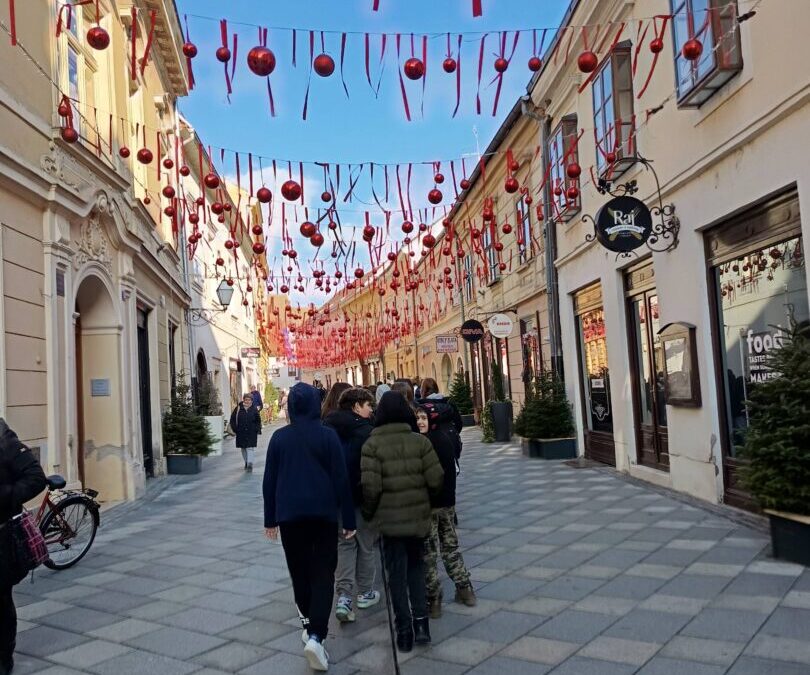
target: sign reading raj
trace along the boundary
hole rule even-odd
[[[648,207],[642,201],[630,196],[620,196],[612,199],[602,207],[595,218],[596,236],[599,241],[605,248],[618,253],[626,253],[632,251],[646,243],[652,231],[652,216]]]

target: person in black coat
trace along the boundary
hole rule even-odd
[[[4,579],[3,570],[8,569],[6,561],[9,554],[10,543],[8,539],[10,529],[7,524],[10,519],[21,512],[23,504],[35,497],[46,488],[46,478],[40,464],[30,451],[19,439],[0,417],[0,675],[10,674],[13,667],[13,655],[16,644],[16,631],[17,627],[16,612],[13,600],[11,580]]]
[[[252,394],[248,393],[243,396],[243,400],[233,411],[230,420],[230,425],[236,436],[236,447],[241,449],[244,462],[244,470],[252,473],[256,447],[258,443],[258,436],[261,432],[262,426],[258,409],[253,403]]]
[[[337,410],[330,413],[323,420],[324,424],[334,429],[340,438],[348,471],[357,524],[356,536],[348,539],[338,536],[338,560],[336,572],[336,593],[338,597],[335,613],[336,617],[341,623],[354,621],[353,601],[357,591],[357,607],[364,610],[378,603],[381,596],[374,586],[376,568],[375,561],[375,548],[377,533],[369,527],[362,517],[360,509],[362,502],[361,469],[361,453],[363,445],[373,430],[372,422],[374,397],[367,389],[355,387],[345,390],[340,396]]]

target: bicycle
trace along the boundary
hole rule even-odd
[[[98,492],[92,489],[76,490],[65,490],[66,482],[62,476],[52,475],[47,477],[47,491],[36,515],[36,522],[44,538],[50,558],[43,564],[50,569],[57,570],[68,569],[77,563],[86,555],[93,543],[100,523],[99,510],[100,506],[96,500]]]

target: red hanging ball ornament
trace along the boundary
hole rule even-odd
[[[220,214],[217,219],[219,223],[225,223],[225,218],[224,214]]]
[[[301,187],[295,180],[288,180],[281,186],[281,191],[284,198],[289,201],[294,201],[300,198],[301,194]]]
[[[332,57],[327,54],[323,53],[314,58],[313,67],[314,71],[321,77],[328,77],[332,75],[335,69],[335,63]]]
[[[290,289],[289,288],[286,284],[285,284],[280,287],[280,292],[284,294],[288,293]]]
[[[682,48],[682,54],[684,58],[690,61],[695,61],[699,59],[703,52],[703,45],[700,40],[693,38],[686,41]]]
[[[248,283],[246,286],[246,292],[252,292],[253,289],[251,285]]]
[[[276,62],[275,56],[271,50],[266,47],[260,46],[256,46],[249,51],[247,57],[248,66],[251,71],[258,76],[264,77],[270,75],[275,68]]]
[[[657,54],[663,51],[664,47],[664,42],[662,38],[656,37],[651,41],[649,46],[650,50],[653,54]]]
[[[494,214],[492,209],[488,207],[485,207],[482,212],[482,216],[484,221],[490,221],[494,218]]]
[[[200,219],[199,217],[196,213],[192,213],[188,215],[188,219],[191,224],[194,225],[198,224]]]
[[[294,260],[295,259],[296,259],[298,254],[297,251],[293,250],[290,250],[288,254],[289,257]]]
[[[174,167],[174,163],[172,159],[168,158],[165,158],[162,163],[163,167],[168,170],[172,169]]]
[[[225,203],[223,207],[224,209],[224,211],[229,212],[232,210],[231,204],[229,203]]]
[[[235,243],[233,240],[229,239],[225,241],[224,245],[226,249],[231,250],[235,247]]]
[[[444,60],[442,65],[443,69],[446,73],[452,73],[456,71],[457,67],[457,63],[455,59],[449,57]]]
[[[63,100],[58,106],[57,111],[60,117],[64,118],[68,117],[71,113],[71,107],[69,103]]]
[[[579,70],[584,73],[590,73],[594,71],[598,64],[598,57],[592,50],[586,50],[579,55],[577,62]]]
[[[503,234],[507,235],[511,233],[513,229],[511,225],[508,223],[504,223],[502,227],[502,230]]]
[[[334,221],[329,221],[328,226],[329,229],[333,231],[337,229],[338,226],[336,222]]]
[[[327,203],[331,201],[331,193],[327,191],[323,191],[321,195],[321,200],[325,203]]]
[[[147,148],[143,148],[138,151],[136,157],[139,162],[145,165],[151,164],[153,160],[153,153]]]
[[[63,127],[60,132],[62,139],[67,143],[71,144],[76,143],[79,139],[79,135],[77,131],[72,127]]]
[[[323,235],[319,232],[315,232],[310,239],[310,243],[317,248],[323,245],[325,240]]]
[[[256,193],[256,196],[259,202],[265,204],[270,202],[272,198],[272,194],[270,190],[265,187],[260,187]]]
[[[229,286],[233,286],[234,284],[235,283],[233,278],[228,278],[226,281],[227,285]]]
[[[147,205],[151,204],[151,199],[148,195],[144,197],[143,202],[146,206]]]
[[[422,245],[426,248],[431,249],[436,243],[436,239],[433,235],[428,233],[422,239]]]
[[[562,195],[563,194],[563,190],[561,186],[557,185],[558,186],[555,186],[553,190],[553,194],[558,197]]]
[[[392,261],[396,260],[396,254],[393,252],[389,252],[387,255],[388,260],[394,262]]]
[[[103,28],[99,26],[94,26],[89,29],[87,33],[87,40],[89,45],[94,49],[101,51],[106,49],[110,43],[110,37],[107,31]]]
[[[224,47],[219,47],[216,51],[216,59],[223,63],[227,63],[231,58],[231,52],[229,48],[222,46]]]
[[[608,163],[609,164],[613,164],[615,163],[617,158],[616,153],[611,151],[611,152],[606,153],[606,154],[605,158]]]
[[[361,267],[357,267],[354,272],[354,276],[358,279],[361,279],[364,275],[364,271]]]
[[[204,198],[201,196],[200,196],[196,198],[195,203],[198,206],[203,206],[205,202]]]
[[[433,188],[428,194],[428,199],[430,203],[435,205],[441,203],[443,196],[440,190]]]
[[[424,223],[420,223],[418,228],[419,230],[419,232],[426,232],[428,228],[426,224]]]
[[[581,174],[581,169],[580,165],[576,162],[572,162],[566,167],[566,172],[569,178],[574,179],[578,178]]]
[[[119,150],[119,156],[124,159],[129,158],[131,153],[128,147],[124,146],[122,146]]]
[[[210,207],[212,212],[216,215],[221,215],[224,211],[224,207],[222,203],[218,202],[213,202]]]
[[[225,262],[223,258],[221,257],[217,257],[215,261],[217,266],[224,266]]]
[[[196,57],[198,53],[198,49],[196,45],[190,42],[186,42],[182,47],[183,54],[188,58],[192,59]]]
[[[502,251],[504,247],[502,243],[500,242],[495,242],[493,246],[494,248],[497,252],[501,252]]]
[[[313,223],[309,221],[304,221],[300,226],[299,230],[302,236],[306,238],[311,238],[317,231],[317,226]]]
[[[574,201],[579,197],[580,193],[579,189],[575,186],[570,186],[566,192],[566,195],[569,200]]]
[[[516,192],[519,188],[519,183],[517,179],[512,177],[506,179],[505,183],[504,188],[506,192],[511,194]]]
[[[532,202],[533,204],[533,199],[531,196],[527,195],[524,200],[527,206],[531,206]]]
[[[188,243],[192,245],[196,243],[196,238],[195,234],[190,234],[187,239]]]
[[[469,180],[465,178],[460,181],[459,186],[462,190],[466,190],[469,189],[470,185],[471,185]]]
[[[535,72],[539,71],[542,67],[542,61],[538,56],[534,56],[529,59],[528,63],[528,67],[530,71]]]
[[[442,255],[446,256],[450,256],[452,252],[450,247],[449,246],[445,246],[442,250]]]
[[[442,222],[443,227],[448,228],[450,228],[452,224],[452,222],[449,218],[445,218]]]
[[[405,62],[403,70],[406,77],[412,80],[419,80],[424,76],[425,70],[423,62],[419,58],[412,57]]]
[[[502,262],[500,263],[499,263],[498,267],[500,271],[505,271],[507,267],[506,263]]]
[[[434,176],[434,182],[437,184],[441,184],[444,182],[445,178],[443,174],[439,172],[437,172]]]
[[[175,197],[176,192],[174,188],[170,185],[166,185],[162,190],[162,195],[168,199],[171,199]]]
[[[207,188],[212,190],[217,189],[220,185],[220,179],[215,173],[211,172],[204,177],[204,183]]]
[[[505,72],[507,69],[509,64],[508,60],[502,57],[500,57],[495,60],[494,64],[494,68],[496,72],[501,73]]]
[[[265,246],[263,243],[259,242],[255,242],[252,246],[252,251],[253,249],[254,254],[259,255],[263,254],[265,251]],[[246,305],[247,301],[245,301]]]
[[[180,175],[184,177],[188,177],[190,174],[190,170],[188,166],[182,165],[179,170]]]
[[[255,224],[257,225],[252,226],[251,230],[253,235],[258,236],[262,235],[263,233],[263,229],[261,225]]]
[[[405,220],[402,224],[401,228],[403,232],[403,233],[408,234],[412,232],[414,228],[413,223],[409,221]]]

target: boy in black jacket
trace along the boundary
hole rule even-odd
[[[444,470],[444,486],[440,495],[431,501],[432,511],[431,532],[425,543],[426,581],[430,618],[439,618],[441,614],[442,593],[438,575],[438,559],[440,550],[446,572],[456,585],[455,600],[469,606],[475,606],[476,598],[471,584],[469,572],[466,567],[459,546],[458,537],[454,525],[456,480],[455,447],[451,439],[437,427],[431,428],[429,411],[420,405],[416,407],[416,418],[419,431],[430,440]]]

